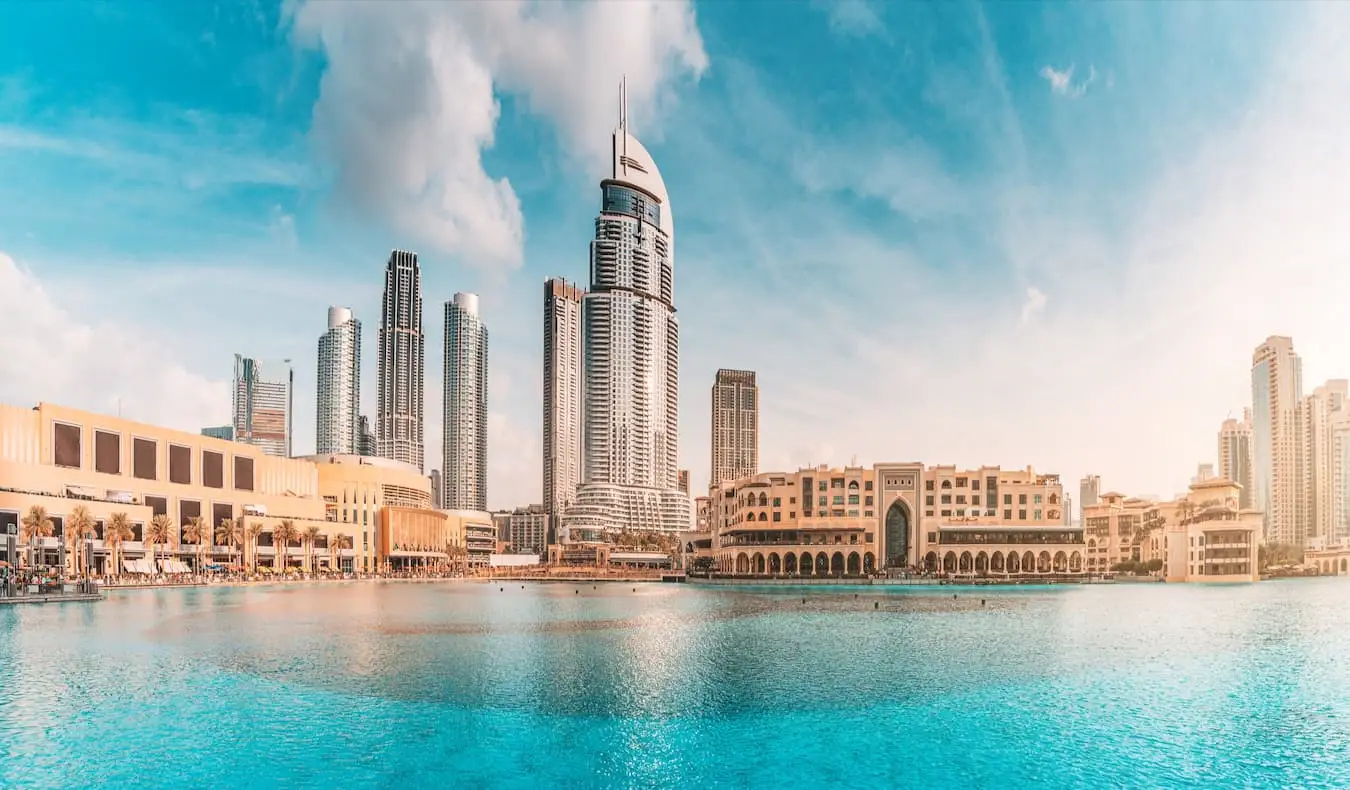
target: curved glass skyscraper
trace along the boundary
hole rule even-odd
[[[352,454],[357,452],[359,439],[359,419],[360,343],[361,324],[347,307],[330,307],[328,311],[328,329],[318,340],[317,389],[316,452],[320,454]]]
[[[478,295],[469,293],[455,293],[453,300],[445,303],[444,329],[445,333],[442,462],[441,480],[443,488],[440,497],[442,508],[486,511],[488,359],[488,331],[480,317]]]
[[[564,523],[571,538],[578,539],[578,530],[632,529],[647,530],[682,530],[690,527],[690,498],[678,490],[678,395],[679,329],[673,297],[673,215],[668,193],[653,158],[622,122],[613,135],[611,176],[601,181],[601,206],[590,251],[590,287],[583,300],[584,370],[584,481]]]

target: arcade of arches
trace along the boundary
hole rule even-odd
[[[721,557],[718,571],[743,575],[796,576],[809,577],[839,577],[869,575],[876,571],[875,553],[851,547],[846,550],[829,547],[816,551],[741,551],[730,556]]]
[[[1015,546],[982,548],[978,550],[962,548],[956,549],[934,546],[925,554],[922,565],[925,570],[952,575],[995,576],[1010,575],[1079,574],[1085,570],[1081,548],[1021,549]]]

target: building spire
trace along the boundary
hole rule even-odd
[[[626,86],[626,74],[624,74],[621,79],[619,91],[620,97],[620,121],[619,126],[621,130],[627,132],[627,109]]]

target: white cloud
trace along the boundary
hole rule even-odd
[[[1097,78],[1095,66],[1089,66],[1089,73],[1087,78],[1076,83],[1073,80],[1075,68],[1072,64],[1065,70],[1058,70],[1046,64],[1039,72],[1040,76],[1047,81],[1053,93],[1070,98],[1078,98],[1084,95]],[[1114,74],[1108,74],[1108,87],[1114,84]]]
[[[861,36],[879,33],[884,29],[884,24],[878,11],[878,5],[868,0],[813,0],[812,5],[826,13],[831,29],[837,33],[850,36]]]
[[[1023,325],[1031,323],[1043,312],[1048,300],[1046,295],[1035,286],[1026,288],[1025,299],[1021,308],[1020,321]]]
[[[324,49],[328,65],[314,112],[314,131],[335,166],[339,192],[359,208],[376,214],[437,251],[462,254],[467,262],[488,267],[519,264],[524,231],[520,203],[509,181],[487,174],[481,155],[493,145],[500,111],[499,91],[520,95],[532,110],[554,122],[569,150],[593,163],[608,151],[607,131],[617,119],[617,85],[626,73],[631,116],[636,124],[653,117],[670,80],[682,73],[701,74],[708,63],[690,6],[686,2],[534,3],[511,1],[483,3],[303,3],[292,18],[299,42]]]
[[[48,291],[34,275],[0,251],[0,293],[5,294],[6,312],[0,338],[0,403],[31,404],[44,401],[131,418],[190,431],[227,421],[229,410],[228,382],[214,381],[191,372],[176,361],[174,352],[156,340],[156,333],[135,327],[113,302],[94,301],[98,309],[85,311],[68,305],[80,303],[60,291]]]

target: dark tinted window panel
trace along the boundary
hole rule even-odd
[[[202,466],[202,484],[207,487],[220,489],[224,487],[224,456],[219,452],[203,451]]]
[[[152,508],[152,515],[167,515],[167,498],[155,496],[147,496],[145,499],[145,504]]]
[[[64,537],[63,524],[63,517],[57,516],[49,516],[51,522],[53,526],[53,531],[52,536],[59,539]]]
[[[254,467],[252,458],[237,456],[234,459],[234,486],[235,490],[254,491]]]
[[[196,501],[180,500],[179,504],[180,518],[179,517],[180,524],[185,524],[192,518],[201,516],[201,503]]]
[[[155,442],[145,439],[133,438],[133,476],[140,479],[151,480],[157,480],[157,447]]]
[[[58,466],[73,468],[81,468],[81,428],[78,426],[60,423],[54,423],[54,463]]]
[[[144,540],[144,525],[140,523],[133,523],[132,526],[133,536],[132,540],[135,541],[140,542]]]
[[[191,484],[191,449],[185,446],[169,445],[169,482],[179,484]]]
[[[120,449],[120,434],[104,432],[95,430],[95,471],[106,474],[117,475],[121,474],[120,464],[121,460]]]
[[[228,521],[233,519],[233,507],[229,504],[212,504],[212,515],[211,526],[213,530],[219,526],[222,521]]]

